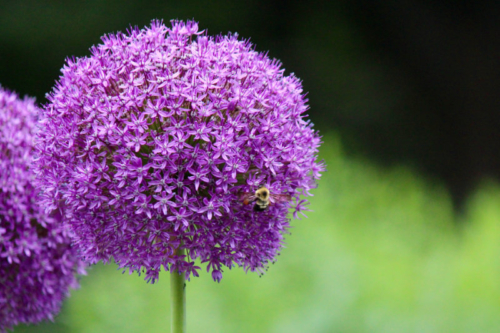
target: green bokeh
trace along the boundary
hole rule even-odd
[[[209,274],[203,272],[199,278],[192,278],[187,287],[187,319],[189,332],[437,332],[500,332],[500,187],[486,182],[469,201],[464,214],[458,217],[453,211],[450,197],[442,187],[433,185],[407,168],[395,168],[388,171],[364,160],[349,158],[342,153],[341,146],[335,136],[327,136],[320,154],[329,166],[312,198],[308,218],[293,221],[292,235],[286,237],[286,246],[276,264],[261,278],[255,273],[246,274],[239,267],[225,272],[221,284],[214,283]],[[96,265],[81,281],[81,289],[72,292],[56,322],[29,327],[18,327],[14,332],[122,332],[169,332],[169,275],[163,272],[158,283],[152,286],[136,275],[121,274],[115,265]]]

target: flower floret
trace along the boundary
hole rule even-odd
[[[77,246],[85,258],[92,263],[113,258],[121,267],[139,272],[145,268],[147,280],[155,281],[161,265],[168,270],[177,269],[197,276],[194,260],[209,263],[213,278],[218,281],[222,278],[223,267],[241,266],[250,271],[261,271],[279,254],[289,223],[287,216],[291,203],[312,188],[322,169],[316,158],[320,137],[307,120],[305,112],[308,108],[300,80],[293,74],[286,76],[280,62],[254,50],[253,45],[234,34],[214,38],[199,30],[196,22],[172,21],[170,26],[154,20],[149,27],[104,36],[88,57],[67,60],[58,83],[48,97],[49,102],[45,107],[37,146],[39,157],[36,170],[39,187],[43,193],[42,204],[50,210],[65,204],[68,208],[66,216]],[[291,202],[275,202],[260,211],[241,200],[243,193],[252,193],[264,185],[272,194],[289,197]],[[297,212],[303,212],[305,202],[291,207]],[[175,254],[179,246],[186,250],[186,257]]]
[[[61,215],[55,200],[49,208],[53,213],[47,215],[37,201],[37,190],[33,187],[34,175],[30,167],[34,160],[34,135],[36,127],[37,108],[32,98],[19,99],[17,95],[0,87],[0,315],[0,333],[21,323],[30,324],[53,318],[59,312],[63,300],[68,296],[70,288],[78,287],[75,273],[84,273],[83,264],[78,258],[76,249],[71,246],[71,240],[66,229],[61,225]],[[76,197],[97,189],[92,180],[93,176],[89,171],[88,164],[80,164],[69,176],[74,178],[75,184],[82,184],[78,191],[71,191],[71,196]],[[54,185],[45,188],[45,196],[54,199],[58,195],[57,188],[58,175],[47,169],[47,181]],[[59,132],[61,149],[73,149],[73,142],[68,137],[69,127]],[[65,196],[59,196],[57,200],[63,200],[69,195],[70,191],[63,191]],[[47,135],[49,141],[54,138],[55,132]],[[58,162],[52,162],[51,166],[56,166]],[[52,148],[47,147],[47,153]],[[60,112],[66,112],[64,108]]]

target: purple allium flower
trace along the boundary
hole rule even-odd
[[[40,156],[37,167],[39,185],[43,192],[43,205],[50,210],[65,206],[69,223],[74,231],[75,242],[88,262],[114,259],[120,267],[139,272],[146,269],[146,279],[156,281],[161,266],[197,276],[195,258],[207,263],[215,281],[222,279],[222,267],[243,266],[245,270],[260,271],[278,254],[289,225],[287,214],[291,204],[297,213],[305,210],[299,195],[308,195],[324,167],[316,159],[320,138],[305,117],[307,107],[300,80],[293,75],[286,76],[279,62],[255,51],[249,42],[238,40],[237,35],[210,37],[198,31],[198,23],[173,21],[170,29],[158,21],[153,21],[150,27],[104,36],[101,44],[92,48],[90,57],[68,59],[54,90],[49,94],[37,146]],[[272,193],[293,198],[290,202],[276,203],[263,211],[254,211],[252,205],[244,205],[240,198],[243,192],[253,193],[263,185]],[[187,255],[181,258],[174,253],[178,247],[185,248]]]
[[[28,169],[34,150],[33,142],[35,126],[36,108],[32,99],[21,100],[13,93],[8,92],[0,87],[0,333],[20,323],[36,323],[45,319],[51,319],[60,309],[62,301],[69,293],[69,288],[78,287],[74,273],[84,273],[82,263],[77,260],[76,250],[70,247],[70,240],[55,212],[48,217],[36,202],[36,192],[33,186],[34,174]]]

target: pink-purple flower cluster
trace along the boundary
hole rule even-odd
[[[51,210],[64,206],[76,245],[86,260],[92,263],[113,258],[121,267],[140,272],[146,269],[146,280],[155,282],[162,265],[167,270],[176,269],[197,276],[196,258],[206,262],[214,280],[220,281],[223,267],[243,266],[247,270],[262,270],[277,255],[283,244],[283,235],[289,227],[288,210],[292,205],[295,215],[305,209],[306,200],[299,200],[300,195],[308,195],[324,166],[315,161],[320,139],[304,116],[307,107],[300,80],[293,75],[286,76],[279,62],[255,51],[249,42],[238,40],[237,35],[210,37],[199,31],[197,23],[173,21],[171,28],[158,21],[153,21],[150,27],[104,36],[103,43],[92,48],[90,57],[68,59],[55,88],[48,96],[37,145],[39,157],[37,164],[38,184],[43,192],[43,205]],[[241,201],[242,193],[252,193],[263,186],[267,187],[272,194],[278,194],[292,198],[289,202],[273,203],[265,211],[256,211]],[[179,247],[186,250],[186,256],[177,256],[176,251]]]
[[[15,94],[0,88],[0,333],[20,323],[35,323],[45,319],[51,319],[59,311],[63,299],[68,295],[70,287],[77,287],[75,272],[84,273],[82,263],[77,259],[76,250],[70,247],[70,240],[55,213],[48,217],[36,202],[36,192],[33,186],[34,175],[29,169],[34,150],[33,142],[35,126],[36,108],[32,99],[20,100]]]

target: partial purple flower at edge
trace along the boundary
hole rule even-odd
[[[29,168],[34,152],[33,141],[35,126],[36,108],[32,99],[20,100],[16,94],[7,91],[0,87],[0,299],[0,333],[21,323],[27,324],[39,322],[46,319],[52,320],[59,311],[63,300],[69,293],[69,289],[78,287],[75,273],[84,274],[82,263],[77,259],[76,250],[70,247],[70,240],[55,212],[49,217],[36,202],[36,192],[32,184],[34,176]]]
[[[104,36],[102,44],[92,47],[90,57],[68,59],[44,109],[37,147],[40,158],[37,164],[38,186],[43,192],[43,205],[50,210],[65,206],[67,220],[73,231],[74,241],[86,260],[92,263],[114,259],[121,268],[139,272],[146,270],[146,279],[155,282],[162,266],[167,270],[177,269],[189,276],[200,268],[192,264],[197,259],[209,263],[213,278],[219,282],[224,267],[242,266],[246,270],[261,271],[275,259],[283,244],[283,237],[289,226],[288,211],[290,203],[276,204],[261,212],[254,211],[252,205],[244,205],[240,198],[243,191],[252,193],[264,185],[273,193],[287,195],[297,200],[313,188],[324,166],[316,161],[320,138],[305,117],[308,108],[300,80],[293,75],[286,76],[279,62],[255,51],[248,41],[238,40],[237,35],[210,37],[199,31],[197,23],[172,21],[172,27],[167,27],[160,21],[153,21],[150,27]],[[180,245],[188,254],[182,258],[173,253]],[[305,202],[301,201],[298,209],[302,211]]]

